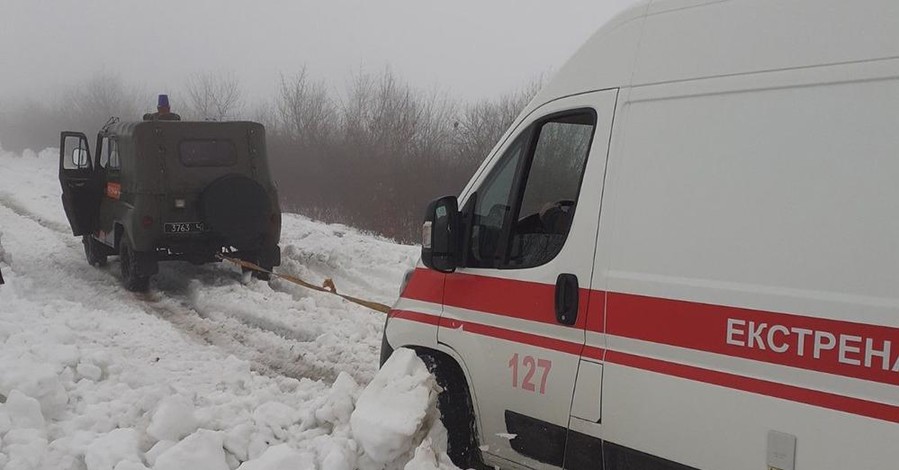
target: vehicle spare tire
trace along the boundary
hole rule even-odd
[[[200,199],[201,216],[209,232],[224,239],[225,242],[240,249],[250,249],[258,246],[266,232],[271,210],[271,202],[268,195],[262,186],[248,177],[237,175],[230,175],[215,180],[204,189]]]

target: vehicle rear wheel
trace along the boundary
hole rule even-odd
[[[134,292],[143,292],[149,289],[149,276],[145,274],[146,270],[142,268],[139,257],[132,248],[127,237],[123,236],[121,241],[119,250],[121,270],[124,285],[127,290]]]
[[[448,437],[448,447],[447,454],[457,467],[467,469],[486,469],[481,457],[477,436],[474,410],[467,382],[462,371],[456,363],[447,357],[435,356],[420,352],[419,356],[435,376],[438,384],[442,390],[438,397],[438,405],[441,415],[441,421],[447,431]]]
[[[93,266],[101,267],[107,265],[107,257],[105,247],[101,246],[100,242],[89,235],[84,235],[82,238],[86,258],[89,264]]]

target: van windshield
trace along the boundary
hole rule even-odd
[[[188,167],[213,167],[230,166],[235,164],[237,160],[236,149],[234,143],[229,140],[186,140],[179,143],[179,156],[182,163]]]

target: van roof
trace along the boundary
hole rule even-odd
[[[841,0],[797,0],[786,2],[779,0],[646,0],[624,11],[603,26],[577,51],[527,107],[522,117],[544,103],[569,95],[596,90],[732,75],[899,57],[899,3],[894,0],[867,0],[856,2]]]

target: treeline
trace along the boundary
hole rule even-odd
[[[378,73],[357,73],[341,88],[313,78],[306,70],[280,77],[272,100],[248,104],[236,75],[225,73],[203,73],[187,79],[183,90],[170,92],[174,110],[187,119],[253,119],[266,125],[269,158],[284,210],[304,214],[322,221],[343,223],[403,241],[418,242],[424,206],[433,198],[458,192],[538,88],[539,82],[503,96],[474,103],[461,102],[444,93],[416,90],[388,69]],[[52,102],[31,101],[6,106],[0,102],[0,143],[7,151],[56,146],[60,130],[83,130],[94,134],[110,116],[136,120],[156,102],[154,95],[129,87],[117,76],[100,75],[77,85]]]

